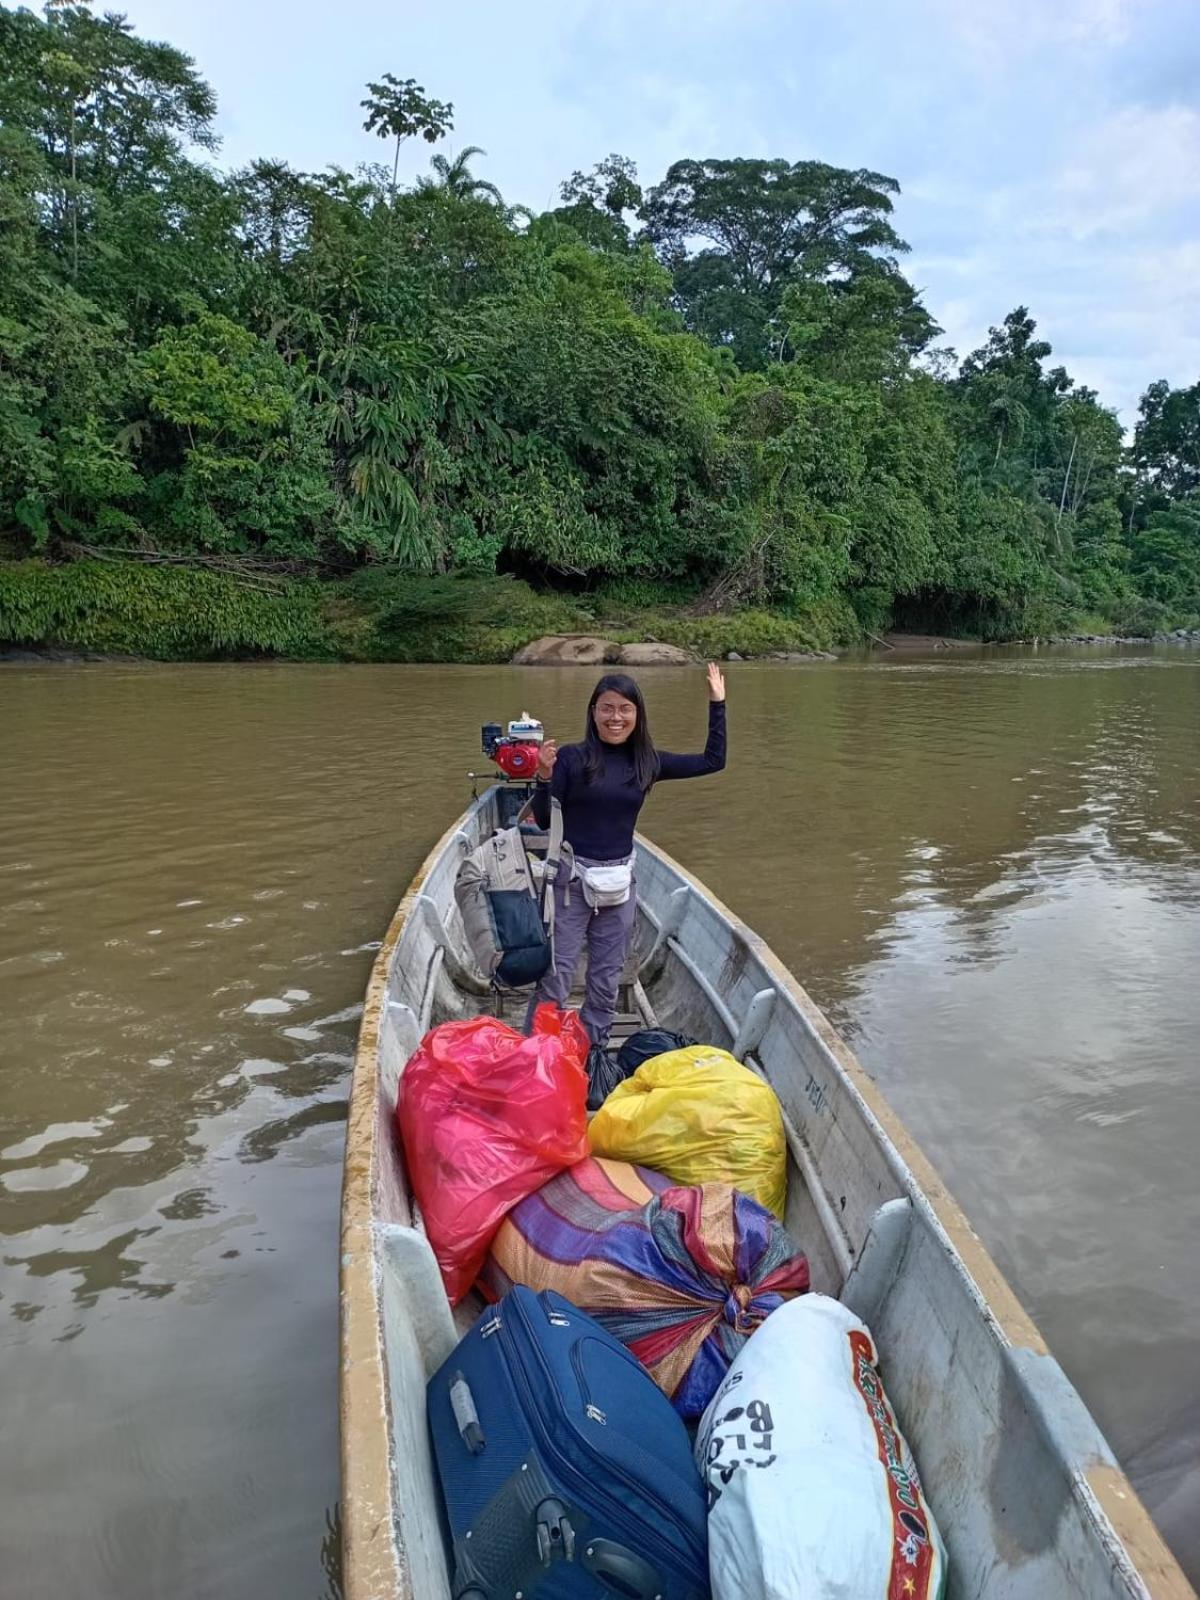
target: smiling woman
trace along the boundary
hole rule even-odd
[[[543,744],[534,802],[534,817],[544,827],[549,825],[552,797],[563,807],[564,864],[554,884],[555,965],[536,990],[529,1013],[543,1000],[565,1005],[585,942],[588,950],[586,989],[581,1016],[593,1045],[605,1044],[615,1012],[619,980],[634,925],[636,902],[633,881],[634,828],[650,788],[659,780],[689,778],[723,770],[726,756],[725,683],[719,667],[708,664],[709,728],[705,749],[701,754],[681,755],[655,750],[640,686],[625,674],[605,674],[590,696],[583,742],[559,750],[555,740]]]

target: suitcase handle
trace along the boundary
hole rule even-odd
[[[664,1590],[662,1582],[655,1568],[640,1556],[623,1545],[602,1538],[587,1541],[580,1564],[601,1582],[629,1600],[661,1600]]]
[[[448,1392],[456,1425],[464,1445],[473,1456],[481,1453],[485,1447],[485,1439],[469,1384],[461,1371],[455,1371]]]

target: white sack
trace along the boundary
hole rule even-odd
[[[939,1600],[945,1585],[945,1551],[920,1486],[917,1471],[879,1380],[875,1345],[867,1328],[837,1300],[808,1293],[775,1310],[741,1350],[701,1421],[696,1444],[696,1460],[708,1487],[710,1571],[714,1600]]]

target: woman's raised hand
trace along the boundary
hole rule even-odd
[[[725,701],[726,691],[724,676],[718,665],[714,662],[710,662],[707,667],[707,676],[710,701],[718,702]]]
[[[558,751],[557,741],[552,739],[544,741],[540,747],[538,764],[536,776],[539,781],[549,781],[552,775]]]

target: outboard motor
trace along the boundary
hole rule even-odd
[[[544,730],[541,722],[523,713],[521,717],[508,722],[507,732],[500,723],[483,724],[481,732],[482,752],[497,765],[507,778],[529,782],[535,775],[540,755],[540,748],[544,738]]]

